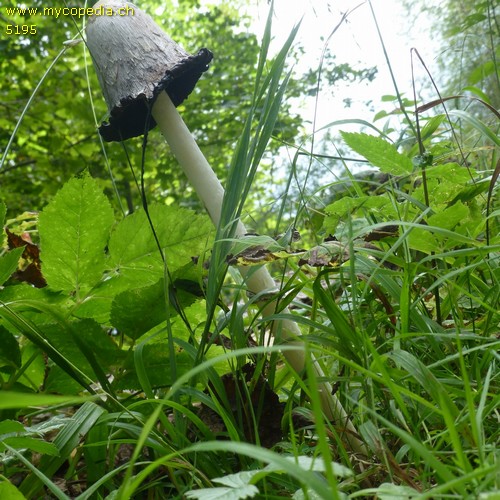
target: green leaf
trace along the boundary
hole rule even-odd
[[[34,344],[31,342],[23,346],[22,355],[23,373],[19,380],[20,383],[32,390],[37,390],[43,385],[46,374],[46,359],[44,353]]]
[[[400,154],[394,146],[390,143],[381,138],[362,133],[356,133],[340,132],[346,144],[353,150],[368,160],[374,166],[378,167],[382,172],[394,175],[403,175],[411,173],[413,169],[412,162],[407,156]]]
[[[475,116],[465,111],[456,109],[448,111],[450,115],[456,116],[466,122],[474,128],[482,135],[484,139],[489,139],[492,143],[498,147],[500,147],[500,139],[497,134],[495,130],[493,130],[489,127],[483,122]]]
[[[271,252],[277,252],[285,249],[280,243],[270,236],[264,235],[246,235],[241,237],[228,239],[226,240],[232,242],[231,254],[236,255],[243,253],[252,248],[259,247]]]
[[[328,241],[317,245],[304,253],[301,257],[298,262],[299,265],[307,264],[313,267],[334,266],[339,265],[350,257],[348,247],[337,241]]]
[[[303,455],[304,456],[285,456],[284,458],[300,467],[305,471],[325,472],[326,468],[324,460],[321,458],[307,456]],[[331,464],[334,474],[338,477],[346,478],[354,475],[351,469],[341,464],[333,462]],[[264,470],[269,471],[277,471],[284,470],[283,468],[271,463],[272,464],[267,465]]]
[[[124,359],[125,355],[101,326],[92,319],[84,319],[67,325],[74,333],[62,328],[60,324],[46,325],[41,328],[42,334],[63,356],[67,361],[76,366],[84,373],[95,380],[99,375],[91,364],[96,361],[100,369],[107,373],[112,373],[115,367]],[[46,382],[46,390],[54,392],[67,393],[81,389],[78,384],[57,366],[53,366],[50,370]],[[96,359],[90,359],[85,351],[90,351]],[[78,335],[78,344],[74,339],[74,334]]]
[[[35,312],[29,307],[25,305],[31,301],[48,305],[64,306],[64,304],[68,299],[58,292],[51,291],[48,287],[40,288],[36,288],[26,283],[20,283],[0,289],[0,300],[5,303],[8,303],[18,311],[22,310],[24,317],[29,318],[37,316],[37,324],[44,322],[41,319],[42,315],[40,310]],[[53,317],[49,320],[50,316],[47,314],[45,322],[49,321],[53,321]]]
[[[99,281],[104,269],[105,255],[104,251],[114,219],[113,211],[107,199],[103,194],[96,181],[86,175],[81,178],[74,178],[67,183],[44,209],[39,216],[39,228],[41,247],[42,270],[48,284],[52,289],[75,293],[77,300]]]
[[[403,499],[408,500],[420,496],[420,493],[416,490],[408,486],[404,485],[397,485],[389,483],[383,483],[375,491],[378,499],[383,500],[399,500]]]
[[[446,115],[442,114],[443,115],[439,115],[429,118],[429,119],[422,128],[421,133],[421,140],[424,141],[431,137],[438,128],[443,122],[446,118]]]
[[[440,413],[449,412],[454,419],[460,413],[446,388],[436,377],[429,368],[412,354],[406,351],[398,350],[388,354],[397,364],[408,372],[428,393],[434,402],[437,402],[436,411]]]
[[[53,456],[58,456],[59,452],[57,448],[52,443],[46,442],[42,440],[27,436],[14,436],[3,438],[0,444],[0,451],[5,451],[5,446],[2,445],[7,445],[18,450],[27,449],[41,454]]]
[[[300,489],[295,492],[291,498],[293,499],[291,500],[322,500],[324,499],[320,495],[315,492],[306,491],[306,495],[303,489]],[[347,495],[341,492],[337,492],[337,496],[339,500],[347,500]]]
[[[464,92],[469,92],[475,95],[481,100],[490,105],[491,105],[491,101],[488,95],[481,89],[475,86],[466,86],[461,90]]]
[[[13,334],[0,325],[0,369],[8,367],[11,368],[15,367],[19,368],[21,365],[21,353],[18,342]]]
[[[468,76],[468,83],[471,85],[476,85],[484,81],[486,77],[492,74],[497,70],[497,66],[493,60],[489,60],[484,63],[476,66],[470,73]]]
[[[219,451],[228,453],[245,455],[255,460],[259,460],[271,466],[269,470],[264,469],[262,472],[264,475],[273,471],[280,471],[299,481],[308,489],[320,495],[321,498],[327,499],[332,498],[332,491],[330,486],[326,483],[322,477],[303,469],[300,465],[295,463],[295,457],[284,456],[275,452],[247,443],[226,441],[222,442],[216,441],[198,442],[184,451],[204,452],[208,451],[212,453]]]
[[[328,272],[322,271],[316,279],[313,285],[315,296],[322,305],[334,329],[335,334],[332,335],[332,338],[336,338],[335,342],[335,346],[343,356],[357,363],[361,364],[362,362],[359,354],[362,350],[359,339],[359,335],[355,328],[350,323],[346,312],[341,309],[334,299],[331,293],[323,288],[321,280],[322,276],[327,276]]]
[[[254,476],[258,474],[261,470],[252,470],[250,471],[242,471],[234,474],[230,474],[223,477],[215,478],[212,481],[232,488],[239,488],[246,485],[250,484],[250,483]]]
[[[171,365],[168,336],[164,325],[159,325],[147,334],[135,348],[134,351],[130,351],[120,371],[116,376],[113,386],[116,390],[127,389],[137,390],[144,388],[143,380],[147,379],[147,384],[152,387],[172,384]],[[171,322],[172,333],[175,343],[175,360],[178,379],[193,367],[193,360],[196,356],[196,350],[192,351],[193,347],[188,345],[191,333],[182,320],[178,317],[174,317]],[[204,301],[199,301],[184,309],[184,313],[190,325],[195,329],[206,321],[206,306]],[[206,355],[207,359],[221,355],[225,352],[224,346],[212,345]],[[232,368],[225,360],[216,364],[216,369],[221,373],[226,373]]]
[[[190,498],[208,500],[238,500],[248,498],[252,498],[260,492],[257,487],[253,485],[243,485],[237,488],[231,487],[223,487],[205,488],[203,489],[190,491],[185,494],[186,498]]]
[[[151,228],[144,211],[140,210],[125,218],[118,224],[111,236],[109,243],[109,265],[115,273],[113,277],[118,279],[124,285],[135,288],[154,284],[164,276],[164,265]],[[191,261],[193,257],[203,255],[211,239],[213,230],[211,222],[207,216],[199,215],[188,209],[162,205],[152,205],[149,210],[152,221],[171,273]]]
[[[140,353],[140,358],[138,361],[132,351],[123,364],[121,375],[117,377],[113,386],[117,390],[141,390],[142,388],[137,372],[137,363],[141,364],[141,372],[147,375],[150,387],[158,387],[170,385],[174,382],[171,371],[171,361],[169,351],[168,340],[165,339],[160,342],[149,343],[144,345]],[[178,377],[190,370],[193,365],[192,357],[181,348],[176,346],[175,360],[177,375]]]
[[[283,473],[287,470],[282,466],[275,463],[270,463],[264,469],[245,471],[213,479],[213,482],[224,485],[224,487],[209,488],[189,491],[186,495],[187,498],[206,499],[216,499],[223,498],[229,500],[237,500],[247,498],[251,498],[258,494],[259,490],[252,483],[257,482],[267,475],[274,472],[279,473]],[[291,463],[298,465],[305,473],[313,471],[320,472],[325,472],[325,465],[323,459],[316,459],[312,457],[304,456],[295,457],[291,456],[284,456],[283,458]],[[348,477],[353,475],[352,471],[341,464],[333,463],[333,472],[339,477]],[[316,498],[323,498],[319,496]]]
[[[105,410],[96,404],[91,402],[85,402],[75,413],[66,426],[61,429],[54,440],[54,444],[59,451],[59,456],[43,456],[37,468],[44,475],[50,478],[68,459],[73,451],[94,425],[99,417],[105,413]],[[43,485],[39,477],[30,475],[25,478],[20,487],[21,491],[29,498],[38,498],[42,495],[38,495]]]
[[[165,270],[151,227],[143,210],[139,210],[133,214],[124,218],[113,231],[109,243],[109,256],[105,266],[110,270],[102,281],[88,293],[86,298],[73,310],[73,314],[79,317],[87,317],[95,319],[102,323],[109,321],[113,302],[118,295],[127,291],[155,285],[164,278]],[[189,210],[165,205],[151,205],[150,212],[154,227],[166,257],[173,282],[178,271],[181,278],[197,280],[201,270],[195,267],[192,260],[194,256],[204,259],[204,253],[211,243],[213,229],[209,218]],[[196,297],[187,298],[188,293],[183,293],[181,298],[177,293],[177,298],[184,306],[192,302]],[[130,300],[134,292],[128,295]],[[151,304],[151,297],[146,303]],[[114,321],[118,318],[115,312]],[[138,335],[137,331],[131,335]],[[121,300],[126,301],[125,296]]]
[[[25,430],[24,426],[20,422],[13,420],[5,420],[0,422],[0,435],[15,433],[24,432]]]
[[[470,182],[472,177],[476,174],[476,171],[471,167],[466,168],[459,164],[454,162],[448,162],[450,163],[438,164],[427,170],[427,179],[436,179],[442,182],[446,181],[455,184],[463,185],[465,183]]]
[[[425,226],[424,228],[414,227],[409,234],[408,237],[409,246],[413,249],[429,254],[439,250],[439,246],[435,235]]]
[[[114,327],[132,339],[136,339],[166,319],[166,312],[165,293],[164,289],[165,285],[163,278],[155,284],[145,287],[125,291],[116,296],[112,304],[111,315],[111,322]]]
[[[0,257],[0,285],[3,285],[7,279],[17,270],[19,260],[24,250],[24,246],[20,248],[16,248],[12,250],[7,252]]]
[[[63,396],[47,394],[20,393],[8,391],[1,391],[0,406],[0,410],[9,409],[28,408],[42,406],[69,404],[77,404],[88,400],[89,398],[70,396]]]
[[[26,500],[26,497],[12,484],[8,481],[0,481],[0,497],[4,500]]]
[[[449,207],[438,213],[434,214],[428,218],[428,222],[429,226],[433,226],[446,229],[451,230],[468,216],[469,212],[468,208],[460,202],[458,202],[453,205]]]
[[[354,219],[357,217],[362,217],[367,213],[376,213],[380,220],[393,220],[399,218],[394,205],[387,196],[382,195],[380,196],[361,196],[355,197],[345,196],[326,207],[325,211],[327,215],[324,221],[323,226],[327,234],[336,234],[337,228],[342,221]],[[366,221],[366,225],[371,224]]]

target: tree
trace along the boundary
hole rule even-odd
[[[43,82],[30,104],[5,157],[5,161],[0,171],[0,195],[12,213],[40,209],[66,179],[85,170],[101,180],[108,192],[115,190],[117,203],[125,213],[132,211],[142,202],[135,180],[139,177],[142,158],[142,138],[128,140],[124,146],[115,143],[102,145],[96,128],[106,119],[107,112],[89,55],[84,45],[65,44],[68,40],[81,38],[82,20],[66,16],[14,15],[7,16],[4,8],[2,21],[9,24],[36,24],[37,34],[5,37],[0,41],[4,57],[0,63],[0,72],[3,76],[0,91],[0,105],[3,109],[0,120],[0,144],[6,145],[25,106],[42,78]],[[260,47],[256,35],[249,30],[249,18],[239,12],[247,0],[232,0],[207,7],[194,0],[187,0],[182,2],[150,0],[141,6],[161,24],[167,33],[191,53],[205,46],[215,54],[209,69],[182,107],[182,115],[217,174],[224,181],[227,167],[249,109]],[[148,140],[155,145],[146,150],[145,173],[148,200],[160,199],[197,207],[199,203],[159,134],[151,133]],[[288,98],[280,112],[270,147],[274,155],[284,141],[293,142],[301,130],[301,118],[292,109],[291,99],[311,92],[317,77],[315,71],[291,79],[288,88]],[[342,78],[363,78],[364,74],[343,66],[337,70],[330,70],[327,75],[330,82]],[[41,10],[45,6],[40,0],[34,0],[31,6]],[[9,8],[17,8],[15,1],[9,1]],[[135,173],[135,179],[128,165],[129,159]],[[261,183],[270,179],[263,173]],[[147,151],[153,151],[157,152],[153,158]]]
[[[96,128],[105,118],[107,110],[88,54],[82,44],[64,50],[63,42],[78,33],[82,23],[68,17],[28,17],[13,16],[5,22],[16,24],[36,22],[38,36],[7,37],[2,42],[2,51],[5,56],[0,64],[0,70],[4,76],[0,94],[3,109],[1,143],[6,144],[23,109],[37,84],[62,49],[62,54],[50,70],[28,110],[7,155],[1,174],[2,196],[12,211],[39,209],[64,181],[87,168],[110,187],[109,175]],[[215,52],[216,57],[210,73],[200,84],[187,103],[183,115],[217,170],[223,169],[238,133],[238,124],[244,119],[246,96],[250,93],[258,46],[255,35],[239,30],[241,21],[236,14],[234,1],[206,12],[193,0],[173,8],[171,1],[165,10],[170,14],[161,21],[166,30],[192,53],[205,45]],[[182,177],[178,175],[165,147],[165,158],[147,159],[148,186],[153,193],[174,195],[185,192]],[[105,147],[107,159],[122,198],[130,211],[140,202],[133,190],[132,179],[122,147],[113,143]],[[141,139],[127,142],[126,148],[132,164],[138,172],[141,155]],[[148,11],[154,13],[159,6],[159,2],[150,2]],[[298,123],[296,119],[287,121],[292,134]],[[42,9],[43,3],[36,0],[32,6]],[[151,134],[151,141],[160,140]]]

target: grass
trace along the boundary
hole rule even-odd
[[[279,110],[276,105],[286,90],[285,59],[293,34],[272,65],[265,66],[271,26],[269,20],[262,48],[253,106],[231,165],[222,221],[213,244],[204,301],[185,308],[184,322],[174,320],[168,334],[170,344],[158,343],[166,328],[161,324],[135,339],[121,337],[119,353],[129,354],[127,366],[112,358],[102,369],[100,358],[77,336],[85,324],[70,321],[79,309],[67,307],[72,294],[65,295],[62,304],[49,294],[25,299],[9,281],[0,295],[1,335],[17,340],[23,361],[15,367],[2,367],[0,494],[18,498],[147,498],[454,498],[499,498],[499,315],[500,291],[497,189],[494,183],[498,153],[491,148],[495,129],[469,115],[468,141],[459,145],[475,163],[457,157],[452,132],[465,122],[427,119],[440,125],[419,144],[414,132],[401,121],[401,144],[363,138],[361,134],[346,136],[351,149],[387,175],[374,180],[352,173],[345,161],[346,177],[329,184],[300,191],[296,216],[287,222],[298,228],[307,227],[312,209],[321,216],[316,234],[302,234],[307,253],[289,250],[264,254],[281,283],[276,314],[261,318],[262,303],[244,293],[244,285],[227,269],[231,223],[242,214]],[[367,457],[354,453],[346,443],[344,425],[326,420],[322,411],[318,380],[310,356],[314,354],[369,452]],[[47,394],[36,381],[38,363],[43,371],[66,373],[88,400],[82,403],[71,394],[65,399]],[[179,376],[163,386],[157,384],[147,357],[156,355],[150,347],[167,347],[175,354],[167,362]],[[269,325],[280,318],[298,322],[303,332],[300,342],[286,345],[270,342]],[[304,374],[294,373],[282,358],[283,351],[303,349],[307,360]],[[78,356],[46,328],[47,316],[57,317],[60,330],[74,336]],[[122,389],[106,378],[110,372],[118,379],[124,365],[136,374],[140,387]],[[435,158],[406,170],[410,158],[422,158],[422,149]],[[326,206],[317,206],[318,193],[337,192]],[[387,151],[398,174],[385,172]],[[15,389],[25,391],[31,377],[30,400]],[[321,159],[309,152],[310,168]],[[145,290],[139,289],[136,301],[145,300]],[[45,353],[33,356],[32,343]],[[281,220],[287,210],[283,204],[277,211]],[[286,196],[293,198],[291,178]],[[413,109],[405,109],[407,119],[412,119]],[[111,327],[103,319],[100,328]]]

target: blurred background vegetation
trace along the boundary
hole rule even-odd
[[[68,178],[87,169],[102,181],[107,190],[111,190],[109,169],[113,174],[124,210],[130,212],[140,205],[140,197],[133,180],[122,144],[113,144],[106,146],[106,162],[96,127],[106,118],[107,110],[88,53],[81,44],[67,49],[50,71],[37,93],[10,147],[0,174],[0,194],[12,213],[41,209],[47,201]],[[184,0],[173,7],[173,2],[149,0],[140,6],[153,16],[171,37],[192,53],[203,47],[209,48],[214,54],[213,62],[193,93],[180,108],[182,115],[214,169],[223,181],[234,146],[240,134],[250,104],[259,49],[259,43],[255,34],[249,31],[250,18],[240,15],[240,8],[246,0],[230,0],[211,7],[203,7],[195,0]],[[37,36],[5,36],[0,39],[1,62],[0,113],[0,143],[3,153],[23,109],[38,83],[64,45],[78,33],[79,26],[69,17],[40,17],[36,16]],[[198,201],[159,134],[150,134],[146,172],[148,200],[165,199],[170,202],[178,201],[185,205],[196,205]],[[291,108],[290,99],[314,92],[315,71],[292,78],[288,91],[288,99],[276,127],[272,150],[276,155],[282,141],[293,143],[301,134],[301,117]],[[372,73],[352,69],[344,65],[326,72],[332,85],[338,79],[361,78]],[[137,174],[140,166],[142,139],[138,138],[126,142],[126,149]],[[261,174],[261,185],[273,181],[273,170]],[[42,8],[47,5],[39,0],[34,0],[29,6]],[[15,19],[7,19],[3,8],[2,23],[13,23]],[[17,2],[9,1],[6,6],[17,7]]]

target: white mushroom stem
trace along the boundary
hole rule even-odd
[[[208,212],[216,228],[220,221],[224,190],[219,180],[208,163],[174,105],[166,92],[161,92],[154,103],[152,110],[152,115],[175,156]],[[357,437],[357,432],[338,399],[332,393],[332,387],[326,378],[316,358],[310,357],[318,380],[319,392],[323,411],[328,419],[335,421],[344,431],[345,440],[355,452],[367,455],[367,451],[364,445]],[[266,268],[261,267],[251,272],[247,268],[240,267],[239,269],[250,291],[255,294],[277,290],[276,284]],[[279,331],[281,340],[300,345],[301,330],[295,322],[288,320],[274,321],[273,332]],[[305,366],[305,353],[303,349],[295,351],[284,351],[284,356],[296,372],[303,373]],[[276,301],[265,304],[262,311],[264,317],[271,316],[275,313]],[[247,232],[243,224],[239,221],[236,232],[236,236],[244,236]],[[285,308],[283,314],[289,313]]]

